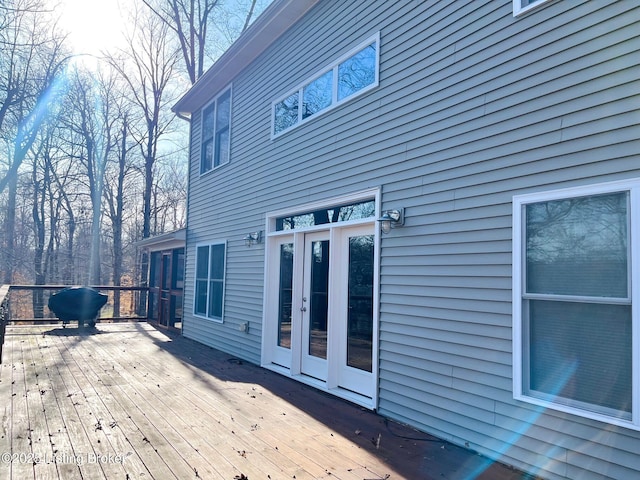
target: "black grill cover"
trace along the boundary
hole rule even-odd
[[[50,297],[48,303],[49,309],[61,320],[65,322],[76,320],[84,322],[92,320],[96,318],[100,309],[107,303],[108,296],[100,293],[94,289],[87,287],[70,287],[64,289]]]

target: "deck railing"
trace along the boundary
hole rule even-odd
[[[48,307],[48,301],[50,296],[63,289],[69,287],[64,285],[0,285],[0,359],[1,361],[6,328],[7,324],[21,324],[25,325],[62,323]],[[145,300],[148,295],[148,287],[118,286],[93,286],[94,289],[107,294],[109,298],[106,305],[99,311],[98,322],[147,321],[147,306]]]
[[[5,293],[6,309],[4,323],[19,324],[59,323],[60,321],[47,306],[49,297],[68,286],[64,285],[4,285],[0,291]],[[98,320],[105,322],[132,321],[142,321],[147,320],[147,305],[140,301],[141,292],[148,292],[148,287],[118,286],[91,286],[102,293],[107,294],[109,298],[107,304],[100,310]]]

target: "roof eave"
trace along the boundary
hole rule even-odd
[[[146,238],[135,242],[136,247],[143,248],[149,248],[152,250],[156,250],[168,247],[172,247],[175,245],[184,245],[186,238],[186,231],[185,227],[180,229]]]
[[[179,116],[186,119],[203,104],[203,100],[207,100],[230,83],[236,76],[263,52],[278,38],[304,15],[311,8],[320,0],[275,0],[256,20],[175,104],[171,109]]]

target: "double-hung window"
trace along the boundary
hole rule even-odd
[[[203,174],[217,167],[228,163],[230,158],[230,135],[231,113],[231,88],[228,88],[204,108],[202,112],[201,129],[201,151],[200,174]]]
[[[195,289],[194,314],[219,321],[223,320],[224,295],[225,285],[225,267],[226,247],[225,243],[217,243],[209,245],[199,245],[196,249],[196,270]]]
[[[514,395],[516,399],[615,424],[640,429],[640,366],[638,352],[640,261],[640,242],[640,179],[514,197],[513,215]]]
[[[379,54],[380,42],[379,33],[359,45],[340,58],[317,73],[297,88],[275,102],[272,108],[272,133],[274,137],[308,120],[328,111],[332,108],[356,97],[377,86],[379,79]]]

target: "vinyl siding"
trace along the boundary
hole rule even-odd
[[[242,239],[250,231],[265,230],[265,213],[381,186],[383,208],[406,207],[405,226],[381,237],[379,412],[545,478],[633,478],[640,475],[640,433],[563,413],[543,410],[512,399],[511,211],[513,195],[640,176],[640,8],[632,1],[556,1],[514,19],[510,0],[413,2],[323,0],[233,81],[232,162],[201,177],[199,173],[200,114],[193,115],[186,276],[184,334],[240,358],[259,363],[264,282],[264,243],[247,248]],[[381,36],[380,87],[276,138],[271,140],[271,104],[378,30]],[[228,241],[224,324],[193,317],[194,245],[215,240]],[[241,322],[249,322],[249,333],[239,332]]]

